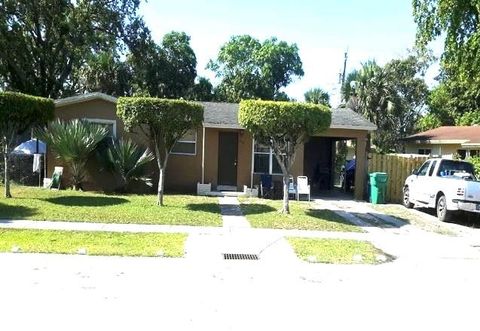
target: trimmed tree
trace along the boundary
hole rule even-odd
[[[44,98],[36,97],[19,93],[5,92],[0,93],[0,140],[1,150],[4,158],[5,192],[5,198],[11,198],[9,175],[9,165],[11,149],[17,139],[19,134],[21,134],[32,127],[38,125],[42,125],[53,119],[54,113],[54,105],[53,100]]]
[[[159,170],[158,191],[157,205],[163,206],[163,202],[164,184],[168,159],[170,152],[180,138],[184,136],[188,130],[193,129],[201,125],[203,118],[203,106],[197,103],[181,100],[176,100],[142,97],[124,97],[118,99],[117,106],[117,114],[123,121],[127,130],[132,131],[138,128],[144,133],[154,153]]]
[[[284,191],[283,194],[283,207],[281,212],[289,214],[289,199],[288,192],[289,178],[291,175],[291,169],[295,159],[296,151],[298,146],[306,142],[309,137],[325,130],[330,126],[331,120],[331,113],[329,108],[323,105],[292,102],[282,102],[251,100],[245,100],[240,103],[239,112],[239,122],[245,129],[251,133],[256,141],[272,148],[275,156],[282,170]]]

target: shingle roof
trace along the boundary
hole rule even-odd
[[[204,106],[204,125],[207,127],[231,128],[238,129],[243,129],[238,122],[238,104],[230,103],[201,102]],[[376,130],[376,126],[356,112],[347,108],[340,108],[332,110],[332,120],[330,128],[341,129],[349,129],[366,130],[371,131]]]
[[[365,118],[360,114],[349,108],[338,108],[332,110],[332,120],[330,128],[345,129],[352,129],[373,131],[377,129],[376,125],[375,125]]]
[[[480,143],[480,126],[443,126],[438,128],[415,134],[410,136],[404,139],[411,141],[419,141],[426,142],[424,141],[443,143],[477,144]]]
[[[238,112],[239,104],[233,103],[211,102],[200,102],[204,107],[204,126],[209,127],[239,129],[244,129],[238,122]],[[341,129],[351,129],[372,131],[377,129],[376,126],[356,112],[347,108],[340,108],[332,110],[332,120],[330,128]],[[100,99],[115,103],[118,101],[115,97],[102,93],[89,93],[71,97],[55,100],[55,104],[57,107],[84,102],[96,99]]]
[[[204,106],[204,126],[207,127],[230,128],[235,129],[243,129],[238,122],[238,111],[239,105],[234,103],[203,102],[199,102]]]

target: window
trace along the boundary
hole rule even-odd
[[[465,173],[475,174],[474,168],[473,167],[470,163],[457,161],[455,160],[443,160],[440,166],[438,173],[439,176],[451,176],[455,174],[456,173],[460,173],[467,172]]]
[[[269,174],[282,174],[281,168],[272,150],[267,146],[262,145],[255,142],[254,151],[254,173]]]
[[[116,121],[114,120],[102,119],[88,118],[83,119],[91,123],[101,126],[106,127],[108,131],[108,135],[106,136],[110,137],[115,138],[117,134],[116,133]]]
[[[430,155],[431,153],[431,149],[418,149],[418,154],[423,155]]]
[[[187,155],[196,155],[196,146],[197,134],[196,130],[191,129],[181,138],[180,138],[172,149],[172,154]]]
[[[429,169],[430,161],[428,161],[424,163],[419,169],[417,173],[418,176],[425,176],[427,173],[428,167]]]
[[[457,151],[457,152],[461,160],[464,160],[465,159],[467,155],[467,151],[464,149],[460,149],[458,150]]]
[[[470,150],[469,152],[469,156],[472,157],[476,157],[480,156],[480,150]]]

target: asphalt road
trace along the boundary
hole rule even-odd
[[[411,257],[400,258],[393,262],[375,266],[312,265],[296,261],[224,261],[219,258],[206,260],[198,259],[134,258],[29,254],[0,254],[0,330],[259,330],[479,330],[480,318],[478,311],[480,296],[480,260],[472,257],[438,258]]]

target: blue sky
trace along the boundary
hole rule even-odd
[[[369,59],[374,59],[382,65],[391,59],[404,56],[413,45],[415,37],[415,26],[412,15],[411,0],[299,0],[295,1],[249,0],[238,1],[226,0],[151,0],[141,4],[141,13],[152,32],[153,37],[158,43],[164,34],[174,30],[186,32],[191,38],[191,45],[197,56],[197,70],[199,75],[208,77],[215,82],[213,73],[205,69],[207,62],[216,56],[220,47],[233,35],[248,34],[261,40],[274,36],[281,40],[298,45],[305,73],[304,77],[293,82],[285,90],[288,95],[302,102],[304,92],[313,87],[321,87],[331,93],[334,106],[338,96],[338,74],[342,69],[344,52],[348,49],[347,71],[356,68]],[[431,84],[436,68],[432,68],[429,74],[428,80]]]

